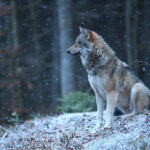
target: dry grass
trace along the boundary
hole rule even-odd
[[[0,143],[0,150],[79,150],[83,149],[87,150],[108,149],[150,149],[150,113],[145,112],[144,114],[139,115],[125,119],[121,117],[115,117],[114,127],[110,129],[100,129],[98,132],[94,133],[91,132],[94,127],[96,123],[96,113],[80,113],[66,114],[58,116],[53,117],[49,116],[44,118],[39,119],[37,118],[32,121],[27,121],[23,124],[14,129],[3,138],[1,138]]]

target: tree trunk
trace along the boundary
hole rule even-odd
[[[137,13],[138,7],[138,0],[133,0],[133,9],[134,7],[133,16],[133,53],[134,57],[132,58],[134,58],[134,62],[136,66],[134,69],[134,70],[138,75],[138,67],[137,63],[138,59],[138,45],[137,41],[138,35],[138,17]]]
[[[60,75],[60,65],[59,56],[60,56],[57,50],[59,50],[59,46],[57,42],[59,41],[58,32],[58,25],[57,27],[58,21],[58,13],[55,7],[53,7],[53,26],[52,30],[56,32],[51,33],[53,34],[52,37],[51,55],[51,82],[50,80],[51,84],[51,93],[52,105],[53,109],[55,109],[57,105],[57,101],[55,100],[59,97],[60,89],[59,79]]]
[[[37,94],[39,99],[38,99],[41,106],[41,110],[39,110],[43,112],[46,111],[47,106],[46,101],[45,93],[44,88],[44,80],[42,74],[42,68],[43,66],[41,65],[42,61],[41,56],[41,45],[39,39],[37,25],[38,23],[36,21],[35,11],[34,4],[36,2],[30,1],[29,1],[30,15],[32,23],[32,32],[33,40],[32,38],[33,44],[33,45],[35,52],[35,70],[36,74],[35,75],[37,78]]]
[[[126,0],[125,16],[125,26],[126,40],[126,50],[127,58],[127,62],[130,66],[132,63],[132,52],[131,37],[131,0]]]
[[[149,66],[150,62],[150,48],[149,31],[150,14],[148,10],[149,10],[150,6],[150,1],[139,1],[139,8],[140,12],[142,12],[143,13],[139,15],[139,22],[140,26],[139,33],[140,34],[139,39],[139,55],[140,59],[144,62],[140,65],[139,69],[140,67],[140,77],[149,88],[150,86],[150,64]]]
[[[127,62],[128,64],[133,66],[134,67],[134,71],[138,74],[138,69],[137,65],[138,57],[138,53],[137,38],[138,34],[137,36],[138,30],[138,16],[137,12],[138,8],[138,0],[126,0],[126,6],[125,17],[126,37],[126,48],[127,58]]]
[[[18,28],[17,15],[16,11],[17,9],[16,2],[15,0],[11,0],[10,4],[11,6],[12,11],[11,18],[11,26],[12,32],[11,36],[12,34],[11,42],[12,46],[11,44],[11,56],[10,60],[11,58],[10,67],[11,65],[10,69],[10,73],[16,77],[14,78],[13,79],[12,84],[13,82],[12,98],[12,103],[13,111],[17,111],[17,109],[18,109],[22,110],[21,109],[23,106],[23,101],[22,92],[21,90],[15,82],[20,81],[16,78],[17,70],[19,65],[17,61],[16,60],[17,56],[18,58],[19,49],[19,45]]]
[[[71,16],[71,0],[57,0],[58,6],[58,12],[59,30],[59,36],[60,54],[60,63],[61,67],[60,69],[61,87],[61,94],[63,95],[69,92],[74,90],[74,80],[73,63],[73,58],[65,52],[71,46],[72,42],[72,37],[71,32],[72,34]]]

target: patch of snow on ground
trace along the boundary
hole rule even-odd
[[[114,127],[110,129],[101,129],[97,132],[93,133],[92,130],[96,124],[96,113],[81,113],[65,114],[58,116],[53,117],[49,116],[41,119],[36,119],[31,121],[27,121],[22,125],[18,126],[18,128],[11,131],[14,134],[10,134],[4,139],[0,140],[0,150],[30,150],[34,149],[39,150],[82,150],[80,149],[89,150],[112,149],[142,149],[144,146],[144,149],[150,149],[150,113],[146,112],[142,114],[127,118],[119,117],[115,117],[114,123]]]

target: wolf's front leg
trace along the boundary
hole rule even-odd
[[[104,105],[104,101],[103,97],[98,94],[96,94],[96,98],[97,108],[97,124],[95,128],[93,129],[98,129],[102,126],[103,120],[103,115]]]
[[[117,102],[116,92],[114,91],[110,92],[107,94],[107,100],[106,113],[106,117],[105,115],[106,119],[106,120],[104,128],[110,128],[112,126],[113,118],[113,113],[114,113]]]

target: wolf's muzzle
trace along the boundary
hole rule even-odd
[[[79,53],[79,51],[72,52],[69,48],[68,50],[66,50],[67,53],[73,55],[78,55]]]
[[[68,50],[67,48],[66,52],[70,54],[71,53],[69,48]]]

